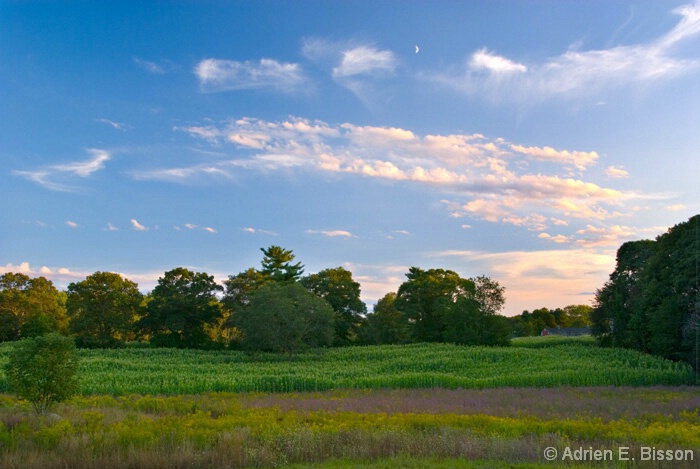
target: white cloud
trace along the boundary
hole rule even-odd
[[[333,126],[323,122],[290,117],[286,122],[244,118],[217,125],[208,125],[205,133],[198,127],[176,129],[219,146],[227,145],[236,156],[207,166],[208,174],[225,174],[230,177],[236,169],[268,171],[290,168],[307,171],[331,172],[408,183],[430,185],[449,193],[456,199],[445,202],[452,215],[525,227],[531,230],[544,231],[550,225],[565,226],[573,219],[605,220],[621,216],[625,202],[640,196],[569,176],[572,168],[583,170],[595,164],[599,157],[597,152],[554,148],[547,146],[522,146],[499,138],[491,139],[479,134],[419,135],[410,130],[396,127],[361,126],[348,123]],[[159,169],[137,177],[189,182],[196,176],[203,176],[202,165],[189,168]],[[552,163],[536,172],[529,171],[529,161],[546,161]]]
[[[685,204],[675,204],[671,205],[667,205],[666,208],[667,210],[672,211],[678,211],[683,210],[687,207],[686,206]]]
[[[577,98],[583,96],[598,95],[602,92],[632,85],[651,83],[660,80],[668,80],[699,69],[700,61],[697,57],[685,58],[676,54],[677,46],[700,34],[700,1],[683,6],[673,11],[682,18],[673,29],[649,42],[630,45],[623,45],[597,50],[579,50],[575,46],[558,56],[529,64],[522,64],[508,58],[492,54],[483,49],[474,52],[463,72],[436,74],[428,78],[475,97],[487,96],[492,99],[522,102],[538,101],[555,97]]]
[[[353,233],[343,230],[306,230],[306,233],[313,234],[321,234],[328,237],[354,237]]]
[[[92,158],[85,161],[67,163],[48,166],[42,169],[31,171],[22,171],[18,170],[12,171],[12,174],[25,178],[51,190],[69,192],[75,189],[67,183],[74,176],[85,178],[100,170],[104,169],[106,161],[110,160],[110,155],[107,151],[99,149],[87,149],[88,153],[93,154]]]
[[[113,121],[108,119],[102,118],[101,118],[97,120],[99,121],[99,122],[107,124],[113,127],[114,129],[119,130],[124,130],[125,128],[125,124]]]
[[[131,223],[133,228],[137,231],[147,231],[148,229],[147,227],[141,224],[135,219],[131,219],[130,221]]]
[[[486,49],[481,49],[473,54],[469,63],[470,70],[487,70],[492,73],[503,73],[526,72],[527,68],[525,65],[514,62],[504,57],[503,57],[489,53]]]
[[[118,231],[118,228],[111,223],[108,223],[106,228],[103,228],[104,231]]]
[[[187,228],[191,230],[197,228],[197,225],[189,223],[185,224],[184,226]]]
[[[162,61],[158,62],[150,61],[134,57],[133,61],[139,66],[150,73],[160,75],[165,74],[167,70],[172,67],[171,63],[166,61]]]
[[[629,172],[625,170],[622,166],[617,167],[615,166],[609,166],[605,171],[605,173],[608,177],[613,178],[628,178],[629,176]]]
[[[259,233],[268,235],[273,236],[278,236],[275,232],[267,230],[254,228],[252,227],[244,227],[246,228],[241,228],[242,231],[249,233]]]
[[[202,229],[210,233],[217,233],[217,230],[213,229],[215,228],[207,227],[203,227]]]
[[[333,76],[336,78],[344,78],[359,75],[366,75],[378,72],[390,72],[394,70],[396,66],[396,60],[393,53],[387,50],[379,50],[375,48],[366,46],[358,46],[342,52],[342,59],[339,65],[333,69]]]
[[[556,150],[550,147],[526,147],[519,145],[510,145],[511,149],[519,153],[530,156],[537,160],[548,161],[571,166],[582,171],[586,170],[588,166],[595,164],[599,156],[596,151],[590,152],[561,150]]]
[[[73,228],[78,228],[79,226],[79,224],[73,221],[66,221],[65,224],[70,227]]]
[[[306,80],[299,64],[279,62],[275,60],[264,58],[257,62],[249,61],[242,62],[231,60],[207,59],[200,61],[195,68],[195,73],[199,80],[202,90],[208,92],[217,92],[234,90],[270,88],[280,91],[291,92],[300,87]]]

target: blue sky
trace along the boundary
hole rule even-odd
[[[340,265],[352,271],[368,304],[398,288],[410,266],[453,269],[465,277],[488,275],[506,287],[506,315],[528,309],[589,303],[614,267],[615,251],[624,241],[654,237],[700,210],[700,2],[676,1],[609,2],[513,1],[450,2],[392,1],[222,2],[78,2],[0,1],[0,174],[4,203],[0,225],[0,271],[44,275],[62,288],[98,270],[119,272],[149,291],[164,272],[181,265],[223,279],[260,263],[260,248],[275,244],[293,250],[309,273]]]

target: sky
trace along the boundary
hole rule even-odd
[[[452,269],[465,278],[487,275],[506,288],[506,316],[541,307],[589,304],[615,266],[615,251],[625,241],[654,238],[700,211],[700,1],[317,1],[116,1],[82,2],[0,0],[0,181],[3,203],[0,219],[0,271],[48,277],[61,289],[97,271],[118,272],[149,292],[163,273],[180,266],[214,275],[218,282],[261,263],[261,249],[275,244],[293,251],[307,274],[338,266],[351,271],[369,305],[400,286],[409,267]]]

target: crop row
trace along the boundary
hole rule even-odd
[[[194,394],[217,391],[238,392],[287,392],[320,391],[339,388],[367,389],[442,388],[536,387],[621,385],[671,385],[694,384],[696,379],[690,367],[629,350],[599,348],[591,346],[567,344],[543,348],[464,347],[446,344],[418,344],[402,346],[379,346],[332,349],[301,354],[290,361],[275,355],[251,355],[235,351],[204,351],[165,349],[81,350],[81,394]],[[0,348],[0,364],[6,360],[8,347]],[[4,376],[0,376],[0,392],[8,391]]]

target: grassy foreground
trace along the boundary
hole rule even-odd
[[[250,355],[235,351],[207,351],[141,348],[113,350],[83,350],[80,371],[82,395],[160,394],[169,395],[215,392],[300,392],[350,388],[354,389],[467,388],[584,386],[614,385],[619,386],[673,385],[695,384],[695,376],[687,364],[676,363],[630,350],[597,348],[585,339],[547,338],[519,339],[514,347],[466,347],[447,344],[421,344],[397,346],[352,347],[309,352],[297,355],[291,362],[284,357],[271,354]],[[10,345],[0,345],[0,367],[5,361]],[[0,393],[8,390],[4,375],[0,374]]]
[[[520,467],[562,467],[576,461],[558,459],[551,463],[543,458],[545,448],[590,448],[618,452],[619,447],[629,448],[629,454],[641,454],[641,447],[692,451],[694,460],[669,461],[625,462],[614,459],[603,464],[586,461],[584,466],[601,467],[697,468],[700,455],[700,393],[693,387],[595,387],[546,389],[506,388],[483,390],[351,390],[316,393],[256,394],[215,393],[185,396],[80,396],[56,407],[57,416],[40,419],[28,413],[28,406],[9,397],[0,398],[0,468],[85,469],[89,468],[208,469],[255,467],[309,467],[332,468],[357,467]]]

